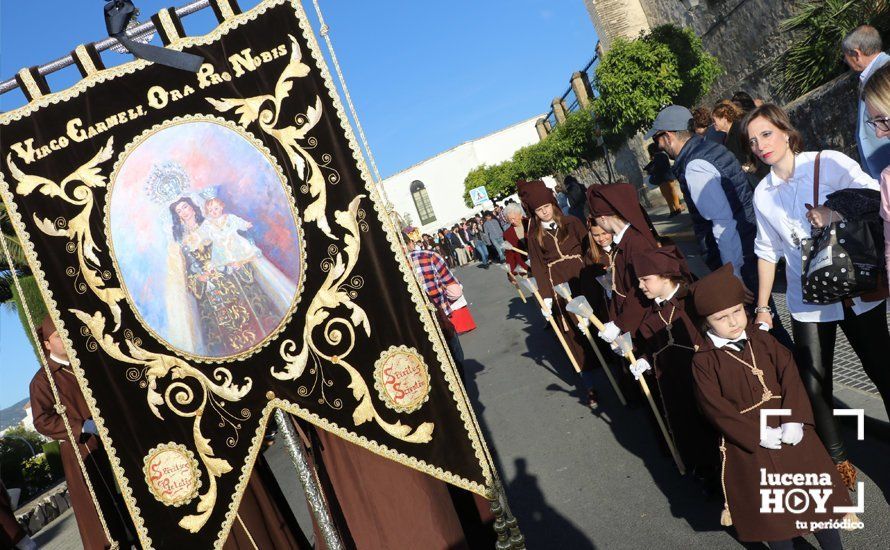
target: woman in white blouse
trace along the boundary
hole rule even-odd
[[[755,252],[758,257],[759,288],[757,295],[756,322],[772,326],[772,312],[768,306],[778,261],[784,258],[786,262],[787,305],[792,318],[792,333],[795,344],[795,358],[812,403],[817,431],[848,486],[855,487],[856,471],[848,460],[838,425],[833,415],[832,376],[835,340],[838,326],[843,330],[868,375],[878,388],[886,405],[890,399],[890,371],[887,367],[886,350],[890,349],[885,301],[865,302],[858,298],[829,305],[804,304],[801,285],[801,240],[810,238],[811,230],[840,219],[840,215],[824,206],[812,205],[814,186],[814,161],[818,152],[802,152],[802,138],[782,109],[774,105],[764,104],[748,114],[741,128],[754,154],[772,169],[757,187],[753,196],[757,226]],[[827,195],[841,189],[852,188],[878,189],[878,183],[862,170],[859,164],[840,152],[826,150],[821,153],[818,205],[823,205]]]

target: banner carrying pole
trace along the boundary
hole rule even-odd
[[[275,409],[275,419],[278,427],[284,435],[285,444],[292,461],[305,492],[310,509],[318,525],[327,550],[340,550],[344,548],[338,532],[324,498],[321,488],[307,459],[289,418],[282,409]]]

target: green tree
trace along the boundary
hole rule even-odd
[[[673,102],[692,107],[710,91],[710,87],[722,71],[716,58],[705,51],[700,40],[691,30],[668,25],[658,27],[634,40],[619,39],[615,42],[597,67],[594,82],[600,93],[594,107],[605,132],[617,136],[628,137],[649,126],[661,108]]]
[[[13,266],[20,274],[26,272],[27,268],[27,264],[24,251],[14,231],[9,214],[4,205],[0,202],[0,235],[10,253]],[[12,273],[7,259],[4,253],[0,253],[0,304],[11,305],[13,297],[12,292],[13,284]]]
[[[26,459],[21,463],[24,486],[29,494],[31,496],[40,494],[52,484],[54,477],[50,466],[45,455],[41,453]]]
[[[722,69],[717,58],[711,55],[704,49],[701,39],[689,28],[681,28],[674,25],[662,25],[652,29],[650,34],[643,40],[666,45],[676,57],[677,67],[683,81],[679,90],[672,99],[673,103],[691,107],[698,105],[701,99],[707,94],[716,78],[721,74]]]
[[[518,177],[515,171],[515,167],[511,161],[492,166],[483,165],[471,171],[465,179],[465,186],[464,201],[467,206],[472,206],[472,201],[469,195],[469,191],[474,188],[481,186],[485,187],[489,197],[494,198],[504,195],[508,195],[515,190],[515,182]]]
[[[36,432],[19,426],[10,429],[0,437],[0,474],[8,487],[25,487],[26,480],[23,475],[22,463],[43,449],[44,439]]]
[[[796,14],[781,23],[781,31],[793,33],[794,39],[792,44],[775,62],[772,69],[780,77],[779,93],[791,100],[828,82],[848,69],[842,59],[840,45],[844,37],[856,27],[866,23],[875,26],[886,37],[890,31],[890,3],[886,0],[807,0],[797,2]]]
[[[641,39],[631,40],[617,39],[596,69],[595,84],[600,92],[595,108],[609,133],[631,135],[642,129],[651,122],[662,107],[670,103],[682,87],[683,82],[679,74],[675,56],[665,44],[651,44]]]

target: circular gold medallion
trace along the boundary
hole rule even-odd
[[[430,377],[428,368],[424,362],[422,357],[415,349],[404,346],[390,346],[375,363],[374,376],[376,388],[381,399],[388,408],[405,413],[409,413],[419,409],[429,399],[430,387]]]
[[[144,461],[144,469],[145,479],[149,489],[156,499],[168,506],[176,507],[188,503],[197,496],[201,483],[199,465],[192,452],[183,445],[170,442],[159,445],[150,450]]]

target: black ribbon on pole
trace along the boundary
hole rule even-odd
[[[163,65],[191,72],[197,72],[204,60],[201,56],[136,42],[126,36],[127,26],[136,9],[131,0],[113,0],[106,3],[104,7],[104,16],[109,36],[116,38],[135,57]]]

